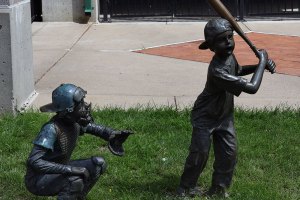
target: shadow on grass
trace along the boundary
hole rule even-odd
[[[161,174],[160,173],[159,178],[153,179],[154,178],[150,176],[148,180],[144,178],[141,180],[137,179],[133,179],[129,181],[127,181],[123,179],[118,179],[114,181],[114,185],[116,185],[121,193],[122,195],[118,196],[120,200],[121,199],[125,199],[128,198],[128,194],[131,194],[135,196],[139,195],[140,197],[138,198],[151,199],[172,199],[176,198],[176,190],[178,186],[180,177],[178,176],[180,175],[168,174]]]

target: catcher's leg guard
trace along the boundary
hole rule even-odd
[[[88,159],[74,160],[69,163],[71,166],[84,167],[89,170],[90,176],[88,180],[84,182],[84,186],[83,190],[79,196],[78,195],[78,199],[85,199],[86,196],[98,180],[100,176],[100,175],[104,173],[107,167],[105,160],[101,157],[98,157],[94,156]]]
[[[93,156],[90,160],[91,160],[87,167],[89,170],[91,175],[90,180],[86,183],[82,193],[79,199],[85,199],[86,196],[98,180],[100,176],[100,175],[104,173],[107,167],[105,160],[101,157],[97,157]]]

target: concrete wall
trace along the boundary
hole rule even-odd
[[[42,0],[42,5],[43,21],[48,22],[74,22],[83,23],[92,22],[96,22],[97,4],[97,0],[92,0],[92,5],[94,8],[91,14],[91,16],[87,16],[84,11],[84,0]]]
[[[0,89],[1,93],[0,98],[0,113],[20,111],[27,107],[35,96],[34,86],[33,69],[31,25],[30,0],[0,0],[0,26],[3,26],[0,30]]]
[[[7,111],[11,110],[12,102],[10,98],[12,98],[13,94],[11,93],[13,92],[12,87],[13,82],[12,77],[12,58],[11,60],[12,54],[11,50],[10,29],[10,17],[9,13],[0,13],[0,24],[2,27],[0,30],[0,88],[1,92],[0,99],[0,112]]]

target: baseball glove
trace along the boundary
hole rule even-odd
[[[123,156],[125,154],[125,150],[124,149],[123,144],[127,139],[129,135],[133,134],[133,132],[126,130],[122,131],[114,131],[114,133],[113,133],[115,136],[109,140],[108,145],[108,147],[112,154],[119,156]]]

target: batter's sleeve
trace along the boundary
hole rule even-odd
[[[218,87],[223,89],[230,93],[231,93],[236,96],[239,96],[246,86],[247,82],[247,80],[241,77],[229,74],[227,71],[223,70],[218,68],[219,69],[214,69],[214,81]]]

